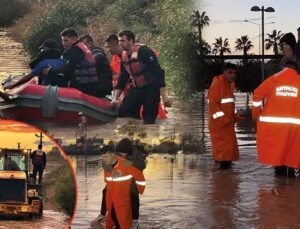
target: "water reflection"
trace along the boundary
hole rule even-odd
[[[258,164],[255,140],[255,128],[249,117],[249,105],[252,99],[247,94],[236,93],[236,108],[247,116],[247,120],[236,125],[237,138],[240,150],[240,160],[234,163],[232,170],[220,172],[217,167],[211,159],[211,147],[208,129],[206,95],[205,93],[194,94],[194,100],[185,102],[185,104],[175,103],[173,107],[168,110],[168,120],[158,121],[156,125],[144,127],[148,137],[143,140],[149,143],[157,143],[162,138],[172,138],[175,142],[178,137],[191,135],[199,142],[198,149],[191,154],[170,155],[162,154],[155,154],[148,157],[148,165],[145,171],[147,186],[144,194],[141,199],[141,220],[142,228],[187,228],[191,229],[210,228],[300,228],[300,197],[300,178],[274,178],[271,167]],[[72,161],[76,171],[79,192],[77,210],[72,228],[88,228],[89,223],[99,214],[102,192],[104,186],[103,171],[98,164],[89,162],[99,160],[99,156],[72,156]],[[20,53],[20,48],[12,49],[12,39],[7,40],[7,32],[0,31],[0,81],[7,72],[14,73],[23,72],[26,67],[23,62],[24,56],[19,55],[20,59],[10,58]],[[117,119],[109,124],[88,126],[88,137],[101,137],[114,140],[122,137],[119,131],[120,127],[128,122],[128,119]],[[48,132],[56,137],[62,138],[63,143],[69,143],[75,140],[76,126],[45,126]],[[50,217],[50,222],[44,228],[57,222]],[[2,221],[0,227],[3,228]],[[31,225],[34,228],[39,228]]]

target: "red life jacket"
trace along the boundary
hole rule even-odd
[[[85,56],[85,57],[77,67],[74,73],[76,77],[76,80],[78,84],[86,84],[99,82],[99,78],[98,78],[96,69],[95,64],[95,59],[90,49],[82,42],[78,42],[77,44],[76,42],[76,46],[81,49]]]
[[[138,56],[138,54],[140,47],[145,46],[142,44],[135,43],[134,46],[133,52],[132,53],[130,59],[129,58],[126,51],[123,51],[122,54],[122,63],[123,63],[126,70],[130,76],[131,79],[134,87],[142,87],[147,85],[151,83],[151,79],[150,78],[145,76],[145,70],[143,69],[143,65],[139,59]]]

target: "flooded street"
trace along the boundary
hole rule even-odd
[[[145,193],[141,198],[141,214],[140,218],[141,228],[250,228],[299,228],[300,224],[299,216],[300,212],[299,207],[300,201],[299,197],[300,185],[300,178],[274,178],[272,169],[258,165],[254,147],[243,147],[241,151],[241,160],[235,163],[232,170],[224,171],[219,171],[212,161],[209,153],[185,155],[181,154],[176,156],[176,160],[171,164],[172,155],[153,154],[148,159],[148,166],[144,172],[147,182]],[[87,228],[88,224],[99,214],[101,202],[102,190],[104,186],[103,171],[100,167],[89,166],[85,171],[84,164],[84,157],[72,158],[77,164],[77,176],[79,188],[79,196],[78,209],[73,222],[73,228]]]
[[[235,162],[232,170],[224,171],[219,171],[217,165],[211,160],[211,148],[208,128],[206,106],[202,107],[201,102],[189,110],[176,107],[169,112],[169,120],[161,123],[160,127],[152,127],[152,131],[158,133],[162,136],[170,136],[176,134],[191,134],[200,141],[199,151],[189,154],[178,154],[174,155],[162,154],[154,154],[147,157],[148,165],[144,171],[147,182],[145,193],[141,198],[141,214],[140,218],[141,228],[227,228],[300,228],[300,200],[299,196],[300,188],[300,178],[274,178],[272,166],[258,165],[255,138],[255,129],[249,117],[246,121],[237,125],[236,129],[240,152],[240,160]],[[104,186],[103,171],[99,166],[91,165],[85,166],[85,156],[71,156],[75,168],[78,180],[79,196],[78,209],[73,222],[73,228],[86,228],[90,222],[99,214],[101,203],[102,190]],[[237,94],[237,107],[242,113],[247,114],[246,94]],[[87,161],[98,160],[97,156],[88,156]],[[109,129],[104,129],[109,133]]]
[[[207,106],[205,97],[200,94],[195,96],[194,101],[184,105],[176,103],[169,111],[167,120],[158,121],[158,125],[144,126],[147,137],[143,140],[153,144],[158,142],[165,137],[191,136],[197,140],[198,150],[189,154],[153,154],[147,157],[148,162],[147,167],[144,171],[147,183],[145,192],[141,199],[141,205],[140,216],[141,228],[177,229],[184,228],[190,229],[209,228],[239,228],[243,229],[262,228],[280,228],[289,229],[300,228],[300,197],[300,178],[275,178],[271,167],[258,164],[255,139],[255,129],[249,117],[248,105],[252,102],[247,100],[246,94],[236,94],[237,109],[248,116],[247,120],[236,125],[236,130],[240,152],[240,160],[234,163],[233,169],[225,171],[219,171],[216,164],[211,160],[211,149],[207,119]],[[89,228],[89,224],[100,212],[102,193],[104,186],[103,171],[100,165],[85,162],[98,160],[100,156],[88,156],[87,160],[84,156],[71,156],[72,162],[76,172],[79,192],[77,209],[72,228],[79,229]],[[88,126],[88,137],[98,137],[115,140],[123,136],[119,134],[119,127],[126,123],[128,119],[117,119],[111,123],[100,125]],[[33,228],[56,228],[57,220],[63,220],[60,214],[45,210],[44,220],[30,221],[22,221],[23,226],[27,225]],[[62,139],[64,144],[74,142],[76,126],[66,127],[57,126],[55,127],[47,127],[47,131],[57,137]],[[25,68],[21,63],[18,68],[14,68],[0,60],[0,77],[9,72],[21,73],[14,70]],[[0,228],[18,228],[18,221],[0,221]],[[1,55],[6,52],[1,47],[2,37],[0,32],[0,43]]]

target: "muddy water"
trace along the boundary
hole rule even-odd
[[[43,218],[41,219],[36,219],[28,220],[30,219],[4,220],[0,220],[0,229],[22,229],[26,228],[35,229],[51,229],[55,228],[60,229],[66,229],[68,225],[67,222],[63,222],[65,221],[65,217],[63,214],[53,211],[49,210],[45,210],[43,214]]]
[[[247,116],[246,121],[237,125],[236,130],[241,157],[239,161],[234,163],[233,169],[226,171],[219,171],[216,164],[211,160],[211,148],[207,124],[207,106],[201,95],[196,95],[199,101],[194,107],[191,103],[189,108],[183,108],[179,104],[169,111],[169,121],[161,122],[159,127],[152,127],[151,131],[162,136],[171,136],[175,134],[191,134],[200,141],[199,150],[191,154],[178,154],[174,155],[154,154],[148,157],[148,165],[144,172],[147,182],[145,193],[141,198],[141,214],[140,218],[141,228],[189,228],[193,229],[208,228],[300,228],[300,200],[299,196],[300,190],[300,178],[275,178],[271,167],[258,164],[255,140],[255,129],[249,117],[248,102],[245,94],[237,94],[237,108]],[[73,228],[87,228],[90,221],[99,214],[103,186],[103,171],[99,165],[85,164],[86,160],[84,156],[72,156],[73,164],[76,170],[78,180],[79,196],[78,209],[73,224]],[[88,156],[87,161],[94,161],[100,158],[96,156]],[[112,131],[106,128],[106,132]]]
[[[26,64],[27,58],[26,54],[24,52],[20,43],[14,41],[10,36],[10,31],[7,29],[1,29],[0,27],[0,81],[1,83],[3,79],[9,75],[16,75],[26,73],[29,71],[28,65]]]
[[[258,164],[255,140],[255,131],[253,125],[249,119],[237,125],[236,129],[241,156],[240,160],[234,163],[233,169],[226,171],[219,171],[211,158],[210,152],[211,148],[207,125],[207,105],[203,96],[195,95],[196,103],[188,102],[187,106],[177,103],[168,113],[169,119],[164,121],[158,121],[158,125],[148,126],[145,130],[148,136],[145,141],[157,142],[159,137],[175,137],[181,135],[192,134],[199,142],[199,149],[191,154],[183,154],[169,155],[155,154],[148,157],[148,164],[145,173],[147,184],[145,192],[141,199],[141,214],[140,218],[141,228],[234,228],[300,228],[300,200],[299,196],[300,190],[300,178],[275,178],[271,167]],[[98,160],[99,156],[72,156],[73,164],[76,170],[79,191],[78,206],[72,228],[88,228],[89,223],[98,215],[100,210],[102,190],[104,186],[103,179],[103,171],[99,165],[86,164],[86,161],[93,161]],[[118,119],[111,123],[100,126],[94,126],[88,125],[88,137],[94,136],[112,139],[120,138],[119,127],[128,121],[127,119]],[[49,128],[48,131],[57,137],[61,137],[65,143],[74,141],[76,126],[71,127],[63,127]],[[245,94],[237,94],[237,108],[247,115],[247,100]],[[54,223],[53,218],[42,225],[47,229]],[[0,72],[10,71],[3,68]]]

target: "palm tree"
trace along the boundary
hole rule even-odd
[[[223,37],[218,37],[220,38],[215,38],[215,43],[213,43],[214,47],[212,51],[213,55],[214,54],[220,53],[220,56],[223,56],[224,53],[231,53],[231,51],[229,47],[229,45],[228,38],[225,38],[224,42],[222,38]]]
[[[206,13],[204,10],[200,15],[200,13],[197,9],[196,12],[195,10],[191,16],[192,22],[192,26],[197,27],[198,32],[199,36],[199,44],[203,43],[202,42],[202,30],[204,27],[209,25],[210,19],[206,14]]]
[[[234,42],[236,43],[235,49],[238,51],[243,51],[243,55],[245,55],[246,56],[248,51],[252,49],[255,46],[253,46],[251,41],[250,41],[248,36],[246,35],[242,36],[240,37],[242,38],[236,38],[238,39]]]
[[[266,50],[268,50],[272,48],[273,48],[273,53],[276,55],[278,55],[279,51],[279,43],[281,38],[284,34],[280,31],[273,30],[273,32],[271,34],[267,33],[268,38],[265,39],[266,44],[265,45]]]

